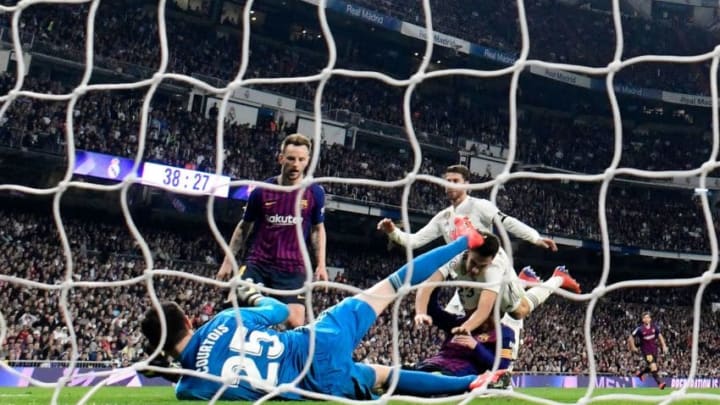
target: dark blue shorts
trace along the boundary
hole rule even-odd
[[[650,365],[653,363],[656,363],[658,359],[658,353],[656,352],[652,353],[643,353],[643,357],[647,364]]]
[[[272,266],[251,262],[247,262],[241,276],[243,280],[252,279],[254,283],[261,284],[266,287],[281,290],[295,290],[300,289],[304,286],[306,279],[306,274],[298,272],[288,272]],[[305,298],[303,293],[298,294],[282,295],[278,294],[273,297],[286,304],[304,304]]]

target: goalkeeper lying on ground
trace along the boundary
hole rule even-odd
[[[420,396],[457,395],[479,386],[486,380],[475,375],[456,377],[404,370],[395,371],[387,366],[356,363],[352,361],[352,352],[372,325],[377,317],[394,299],[396,291],[403,285],[408,274],[407,264],[381,282],[353,297],[347,298],[323,313],[312,324],[281,333],[269,327],[284,322],[288,315],[288,306],[273,298],[264,297],[247,285],[238,289],[238,300],[249,308],[225,310],[194,332],[189,320],[182,309],[175,303],[163,303],[162,307],[167,327],[167,338],[162,344],[162,351],[181,363],[183,368],[221,377],[227,385],[219,398],[229,400],[255,400],[283,384],[291,383],[301,372],[309,358],[310,330],[315,329],[315,352],[308,372],[295,387],[307,391],[354,399],[371,399],[378,390],[385,388],[396,371],[398,379],[396,393]],[[417,285],[434,273],[437,268],[464,250],[481,248],[485,238],[459,220],[456,224],[458,234],[464,235],[448,245],[438,248],[414,259],[414,270],[409,279],[410,285]],[[178,399],[210,399],[224,386],[219,382],[184,374],[175,386]],[[155,309],[150,308],[142,322],[142,330],[150,347],[155,348],[161,344],[161,320]],[[299,392],[281,391],[277,398],[302,399]]]

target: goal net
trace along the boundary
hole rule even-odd
[[[648,42],[638,17],[624,16],[618,0],[581,17],[589,25],[576,28],[575,53],[551,48],[569,29],[554,7],[578,8],[543,0],[532,6],[540,14],[529,20],[525,1],[470,7],[462,2],[300,1],[136,1],[2,1],[0,141],[8,171],[2,175],[4,263],[0,283],[8,291],[0,300],[0,338],[7,361],[43,369],[52,359],[66,361],[65,371],[53,382],[44,381],[25,369],[0,362],[1,369],[21,384],[52,388],[54,402],[68,385],[92,385],[79,401],[88,403],[104,387],[122,380],[140,385],[139,371],[162,371],[148,362],[160,353],[139,353],[138,313],[167,299],[197,303],[188,313],[198,326],[218,312],[214,303],[236,285],[213,278],[228,247],[227,218],[239,219],[239,202],[256,186],[288,191],[261,181],[278,170],[275,158],[282,133],[302,132],[313,137],[312,157],[301,189],[318,182],[335,198],[328,207],[339,212],[350,207],[375,221],[397,206],[399,224],[409,224],[416,213],[434,214],[444,207],[442,169],[459,157],[479,176],[467,189],[482,194],[512,215],[533,212],[532,226],[576,249],[583,239],[596,241],[603,261],[580,296],[559,291],[558,301],[544,311],[562,310],[568,301],[581,302],[585,311],[575,309],[583,343],[576,353],[587,365],[559,371],[588,376],[582,400],[650,400],[642,395],[596,393],[606,342],[598,342],[597,320],[614,321],[594,312],[619,290],[647,288],[685,288],[693,298],[684,330],[689,347],[687,377],[661,400],[693,399],[720,400],[720,395],[690,391],[704,364],[699,351],[707,290],[717,278],[717,241],[713,213],[718,144],[718,50],[713,47],[687,56],[636,51]],[[641,107],[650,116],[667,105],[692,106],[664,111],[674,119],[693,121],[693,111],[703,110],[709,118],[702,157],[689,153],[645,165],[641,158],[656,126],[637,126],[628,135],[621,104],[617,95],[656,99]],[[631,245],[638,240],[661,257],[701,262],[703,269],[692,276],[610,282],[614,244]],[[389,309],[390,321],[376,324],[367,339],[390,335],[392,346],[382,352],[366,343],[355,354],[398,367],[410,361],[403,346],[438,345],[411,337],[412,289],[408,285]],[[415,255],[409,248],[403,258],[376,259],[367,279],[341,274],[328,284],[312,280],[313,259],[303,246],[308,277],[305,290],[310,325],[320,309],[386,275]],[[636,215],[647,201],[665,199],[663,185],[686,194],[687,201],[672,200],[652,214],[653,224]],[[572,131],[555,137],[554,117],[565,107],[577,108]],[[368,265],[361,250],[339,253],[346,268]],[[645,86],[685,85],[692,76],[705,86],[652,93]],[[100,206],[115,201],[123,223],[107,224]],[[592,102],[606,96],[606,122],[593,122]],[[604,30],[606,50],[586,49],[581,42]],[[388,147],[386,156],[360,148],[363,131],[374,134],[373,148]],[[486,15],[507,18],[508,28],[480,29]],[[511,258],[515,247],[501,221],[495,227]],[[484,101],[447,95],[465,87],[486,96]],[[542,90],[561,85],[549,98],[568,92],[574,101],[541,98]],[[172,369],[168,372],[229,382],[195,370]],[[520,391],[501,391],[493,394],[542,402]],[[267,389],[266,400],[296,388],[284,386]],[[688,210],[685,218],[666,218],[668,207]],[[487,100],[502,92],[503,107],[494,111]],[[519,109],[519,102],[527,98],[547,106]],[[454,399],[462,402],[489,393],[484,389]],[[696,49],[691,33],[673,39]],[[204,214],[202,223],[182,220],[182,216]],[[542,19],[561,33],[543,33]],[[639,318],[639,312],[618,311],[618,316]],[[348,400],[301,392],[315,399]],[[112,366],[88,371],[87,363]],[[626,57],[626,42],[633,43],[632,56]],[[397,382],[393,380],[385,396],[392,396]],[[132,352],[113,358],[119,347]],[[117,337],[104,339],[100,327]],[[631,39],[623,24],[631,19]],[[693,251],[686,254],[667,253],[675,249]],[[148,206],[174,211],[170,216]],[[470,282],[454,286],[483,287]],[[652,296],[643,308],[652,310]]]

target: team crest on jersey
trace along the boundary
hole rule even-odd
[[[482,343],[488,342],[489,340],[489,335],[485,333],[484,333],[476,336],[476,340]]]
[[[306,199],[302,199],[301,201],[301,205],[302,209],[307,209],[308,207],[308,200]]]

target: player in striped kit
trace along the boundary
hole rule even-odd
[[[444,332],[446,337],[442,344],[438,353],[420,362],[416,368],[419,370],[459,376],[475,374],[479,374],[492,369],[495,359],[496,347],[498,343],[495,322],[492,317],[477,329],[468,334],[452,335],[452,329],[462,324],[467,317],[453,314],[443,309],[438,301],[439,289],[435,289],[431,295],[427,313],[433,319],[434,325]],[[512,361],[512,348],[515,343],[514,331],[502,324],[499,343],[501,347],[498,369],[502,370],[510,368]]]
[[[325,193],[321,185],[313,184],[303,191],[300,216],[295,216],[295,204],[299,190],[289,192],[272,190],[260,187],[255,188],[250,194],[242,220],[237,225],[229,243],[231,251],[241,258],[245,255],[245,267],[241,277],[270,288],[284,290],[294,290],[302,288],[306,280],[306,272],[299,245],[311,240],[316,260],[315,279],[328,281],[326,266],[326,234],[324,224]],[[281,166],[280,176],[268,178],[265,182],[287,186],[299,184],[302,180],[310,158],[311,142],[305,135],[294,134],[286,137],[282,142],[278,159]],[[303,294],[291,295],[280,295],[276,298],[289,305],[290,313],[287,324],[292,328],[305,324],[305,308]],[[217,274],[217,279],[227,279],[232,273],[231,259],[227,256]],[[303,228],[304,240],[298,240],[296,229],[298,222]]]
[[[634,373],[640,380],[644,380],[644,374],[648,373],[651,374],[661,390],[666,387],[666,383],[662,381],[658,373],[658,367],[657,363],[659,351],[658,344],[659,343],[664,354],[668,354],[668,348],[659,326],[652,322],[652,318],[650,312],[645,312],[642,316],[642,324],[633,330],[628,339],[628,344],[629,348],[632,353],[641,353],[646,364],[644,368]]]
[[[501,248],[494,252],[487,252],[480,250],[463,252],[441,267],[429,278],[428,282],[438,282],[449,279],[487,284],[481,288],[469,287],[461,287],[459,295],[465,308],[475,307],[470,315],[459,325],[452,330],[453,334],[467,334],[475,330],[492,317],[492,310],[499,295],[500,313],[504,313],[517,320],[524,319],[560,287],[580,294],[579,284],[570,276],[565,266],[558,266],[548,280],[526,291],[511,265],[508,256]],[[415,304],[415,322],[419,324],[432,324],[433,320],[428,314],[427,310],[430,295],[436,287],[429,285],[418,289]],[[493,234],[483,233],[487,244],[500,243]]]
[[[513,217],[503,213],[489,200],[469,196],[466,190],[460,188],[448,187],[446,193],[451,205],[441,211],[432,218],[429,223],[415,233],[408,233],[401,231],[388,217],[382,220],[377,224],[378,229],[384,231],[393,242],[415,249],[423,246],[440,237],[447,243],[451,240],[454,218],[459,216],[467,218],[475,228],[481,231],[491,233],[494,221],[499,221],[510,234],[546,249],[557,252],[557,246],[552,239],[542,237],[536,230]],[[452,165],[447,168],[444,177],[447,182],[458,184],[469,184],[470,172],[464,165]],[[514,347],[514,358],[516,358],[519,346],[522,325],[522,321],[506,316],[501,321],[514,330],[517,341]],[[520,279],[533,283],[540,281],[532,272],[521,272]],[[477,302],[473,303],[469,298],[462,301],[464,311],[473,311],[478,307]],[[501,246],[501,257],[505,257],[505,253]],[[452,301],[458,301],[454,297]]]

